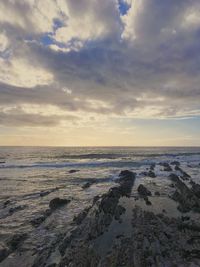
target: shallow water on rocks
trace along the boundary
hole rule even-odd
[[[165,209],[167,215],[172,216],[181,216],[181,213],[177,211],[177,203],[167,197],[174,190],[169,187],[170,182],[168,178],[169,172],[163,171],[163,167],[158,163],[165,162],[179,161],[183,170],[190,174],[192,178],[195,182],[200,183],[200,148],[122,148],[124,147],[107,148],[103,147],[99,148],[92,147],[88,148],[50,148],[30,147],[26,148],[22,147],[0,147],[0,181],[1,185],[0,190],[0,241],[4,243],[16,233],[27,233],[29,237],[26,244],[26,248],[31,247],[42,249],[44,245],[54,239],[56,235],[66,232],[66,229],[72,229],[73,217],[92,203],[94,196],[101,195],[114,185],[120,171],[124,169],[128,169],[134,171],[137,175],[131,198],[129,202],[124,198],[120,200],[120,204],[125,207],[131,203],[132,206],[138,205],[145,209],[155,211],[161,214]],[[38,227],[33,226],[30,221],[43,213],[49,206],[49,202],[56,197],[72,200],[69,204],[55,211]],[[142,183],[146,185],[152,192],[153,196],[148,198],[153,205],[147,206],[143,199],[134,200],[137,195],[137,186]],[[126,213],[122,215],[122,224],[114,220],[108,231],[110,237],[115,235],[115,230],[123,227],[128,234],[130,214]],[[141,173],[147,171],[152,163],[156,163],[155,171],[156,177],[152,178]],[[90,186],[84,189],[81,187],[88,182],[91,182]],[[160,192],[160,197],[154,197],[155,190]],[[199,214],[190,215],[199,220]],[[109,239],[105,242],[109,247]]]

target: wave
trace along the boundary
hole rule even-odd
[[[45,164],[47,163],[41,164],[34,164],[20,165],[14,164],[16,165],[8,165],[0,166],[0,169],[12,169],[17,168],[21,169],[26,168],[72,168],[70,167],[77,168],[83,168],[90,167],[88,168],[103,167],[120,167],[118,168],[127,167],[135,167],[143,165],[144,163],[140,162],[126,161],[118,161],[100,162],[96,161],[98,162],[77,163],[53,163]]]
[[[133,157],[143,157],[147,158],[152,157],[162,157],[167,156],[171,157],[184,156],[200,155],[200,152],[180,152],[176,153],[138,153],[122,154],[124,153],[116,154],[109,154],[105,153],[97,154],[84,154],[74,155],[66,154],[58,156],[53,157],[53,158],[58,159],[117,159],[122,158],[127,159]]]

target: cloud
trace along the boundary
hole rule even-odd
[[[105,38],[106,37],[110,38],[119,35],[121,24],[118,11],[117,4],[115,0],[105,1],[98,1],[80,0],[76,1],[68,0],[66,2],[67,10],[66,14],[67,18],[64,27],[60,27],[55,34],[55,38],[57,41],[67,43],[73,40],[82,42]],[[58,3],[61,7],[63,1],[59,1]]]
[[[149,118],[174,118],[200,115],[200,79],[199,75],[200,63],[199,44],[200,40],[199,29],[200,23],[199,19],[200,7],[199,1],[195,0],[160,1],[152,0],[125,1],[69,0],[45,1],[38,0],[8,1],[2,0],[0,4],[0,25],[2,29],[0,36],[0,104],[3,108],[7,105],[15,105],[18,109],[25,105],[37,105],[45,111],[47,105],[57,109],[56,117],[52,114],[48,116],[43,114],[39,121],[52,120],[52,124],[63,115],[63,112],[68,112],[88,118],[92,116],[116,117]],[[15,115],[6,112],[2,114],[10,126],[17,117],[17,110]],[[27,114],[20,114],[20,121],[28,122],[28,116],[33,123],[36,115]],[[68,91],[63,89],[68,87]]]
[[[23,126],[32,127],[51,127],[60,125],[62,121],[68,121],[69,123],[73,122],[77,120],[77,116],[68,115],[64,116],[52,114],[50,115],[44,115],[37,112],[32,113],[24,111],[22,108],[10,107],[12,108],[2,108],[1,106],[0,111],[0,124],[1,126],[20,127],[25,127]]]
[[[43,69],[40,66],[36,67],[32,66],[31,62],[27,62],[27,61],[20,58],[14,58],[10,61],[5,60],[0,58],[0,81],[3,82],[16,86],[24,86],[28,88],[34,87],[34,86],[38,85],[42,85],[49,84],[52,82],[53,78],[53,74],[49,73],[47,70]]]

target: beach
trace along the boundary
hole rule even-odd
[[[6,267],[19,266],[44,266],[49,267],[74,266],[128,266],[200,266],[200,148],[147,148],[122,147],[110,148],[101,147],[79,148],[16,148],[9,148],[3,147],[0,152],[0,171],[1,187],[0,210],[0,266]]]

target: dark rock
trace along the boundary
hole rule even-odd
[[[86,208],[78,214],[78,215],[73,218],[73,221],[78,225],[80,225],[86,217],[88,213],[91,208],[92,207],[88,207]]]
[[[176,201],[179,202],[181,199],[181,195],[176,189],[175,191],[172,195],[171,198]]]
[[[68,255],[63,258],[59,266],[60,267],[68,266],[73,267],[94,267],[98,266],[99,260],[100,260],[99,257],[94,249],[86,243],[81,244],[81,242],[79,245],[73,248],[73,253],[69,253]]]
[[[115,209],[117,205],[119,199],[121,195],[120,188],[118,187],[114,187],[110,189],[108,193],[103,195],[102,198],[99,208],[105,212],[103,213],[107,213],[114,214]]]
[[[180,162],[178,161],[173,161],[169,164],[173,165],[180,166]]]
[[[45,210],[42,214],[41,214],[35,218],[34,218],[29,222],[33,225],[31,226],[37,227],[47,219],[47,217],[51,215],[52,214],[52,210],[50,209]]]
[[[160,162],[159,165],[164,167],[168,167],[170,165],[168,163],[164,162]]]
[[[181,216],[181,220],[183,221],[187,221],[191,219],[190,218],[189,216]]]
[[[100,195],[99,197],[98,195],[94,197],[93,200],[93,205],[100,199]]]
[[[200,185],[194,182],[192,182],[192,191],[199,199],[200,197]]]
[[[164,167],[163,171],[171,172],[172,170],[171,165],[170,167],[169,163],[163,162],[165,163],[160,163],[160,165]]]
[[[188,230],[196,232],[200,232],[200,226],[196,224],[192,223],[193,224],[185,223],[179,223],[178,226],[178,230],[181,231]]]
[[[6,208],[11,202],[12,201],[8,200],[4,202],[3,207],[4,208]]]
[[[144,198],[146,205],[152,205],[151,201],[147,198],[149,197],[144,197]]]
[[[28,235],[25,233],[21,234],[16,234],[8,241],[8,245],[12,251],[16,250],[27,237]]]
[[[155,196],[160,196],[160,194],[157,190],[155,193]]]
[[[81,171],[79,170],[71,169],[73,170],[69,170],[69,173],[75,173]]]
[[[129,196],[131,192],[135,179],[136,176],[135,173],[131,172],[132,171],[124,170],[126,171],[121,171],[121,173],[119,175],[120,178],[116,181],[120,184],[120,192],[121,196]]]
[[[123,178],[132,176],[133,174],[134,173],[128,170],[124,170],[120,172],[119,176]]]
[[[183,250],[183,257],[187,259],[192,259],[197,258],[195,259],[200,259],[200,249],[193,249],[191,250]]]
[[[148,172],[141,172],[140,175],[147,176],[148,176]]]
[[[169,172],[173,171],[172,170],[171,166],[170,165],[166,167],[164,167],[164,171]]]
[[[148,173],[148,176],[152,178],[155,178],[156,176],[154,172],[150,170]]]
[[[154,171],[156,164],[154,163],[150,165],[150,170],[153,171]]]
[[[173,194],[171,198],[178,202],[179,202],[178,210],[182,212],[188,212],[192,210],[196,212],[200,212],[200,201],[197,197],[192,191],[191,189],[187,187],[187,186],[184,182],[180,180],[178,176],[174,174],[171,174],[169,177],[175,182],[176,190]]]
[[[44,215],[40,215],[42,216],[39,216],[31,220],[30,222],[34,227],[38,227],[44,220],[45,222],[46,217]]]
[[[91,182],[87,182],[81,187],[84,189],[86,189],[90,187],[94,182],[92,180]]]
[[[5,164],[7,162],[4,161],[0,161],[0,164]]]
[[[46,211],[45,209],[44,216],[46,217],[50,216],[52,214],[52,210],[51,209],[47,209]]]
[[[12,214],[18,211],[24,210],[27,206],[25,205],[18,205],[20,206],[12,207],[9,209],[9,213]]]
[[[43,197],[49,194],[58,190],[60,189],[57,187],[46,191],[42,191],[40,192],[40,196]]]
[[[191,205],[190,205],[186,203],[184,204],[182,204],[178,205],[177,209],[182,213],[186,213],[190,212],[192,208]]]
[[[60,207],[69,203],[70,203],[70,201],[72,200],[66,199],[54,198],[56,199],[52,199],[49,204],[49,208],[52,210],[54,210]]]
[[[9,254],[10,253],[9,248],[4,245],[5,244],[0,243],[0,262],[4,260]]]
[[[184,171],[178,166],[176,164],[175,169],[175,170],[180,172],[181,173],[181,177],[183,180],[187,180],[192,177]]]
[[[139,195],[144,196],[151,196],[152,194],[151,193],[144,185],[140,184],[137,190],[139,194]]]
[[[118,220],[119,220],[121,215],[124,213],[125,213],[126,209],[120,205],[117,205],[116,209],[115,210],[115,219]]]
[[[172,181],[176,183],[177,182],[179,181],[179,177],[175,174],[173,173],[169,175],[169,177]]]
[[[41,193],[40,191],[40,196],[43,197],[51,193],[50,191],[42,191]]]

